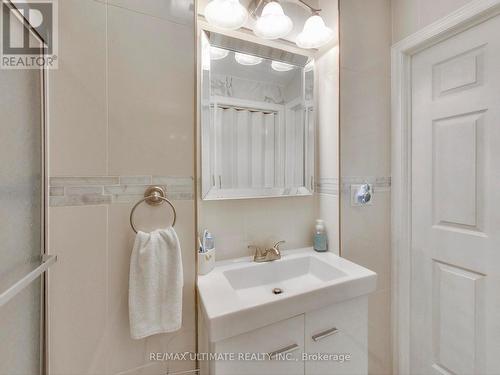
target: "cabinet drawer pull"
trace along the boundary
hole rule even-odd
[[[293,344],[283,348],[269,353],[269,355],[270,359],[274,359],[279,356],[293,352],[299,349],[299,345],[295,344]]]
[[[312,340],[315,341],[315,342],[332,335],[337,333],[340,331],[335,327],[332,328],[319,333],[312,336]]]

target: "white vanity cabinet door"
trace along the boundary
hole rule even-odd
[[[304,351],[304,314],[262,328],[215,343],[212,352],[219,353],[269,353],[279,351],[289,347],[288,358],[292,360],[239,361],[212,361],[210,366],[211,370],[211,375],[238,375],[242,374],[251,375],[263,374],[268,375],[304,375],[304,364],[302,360],[302,354]]]
[[[311,375],[315,374],[322,375],[337,374],[348,375],[353,374],[360,375],[367,374],[368,356],[367,338],[368,302],[367,297],[361,297],[305,314],[305,352],[310,356],[305,362],[305,375]],[[345,362],[313,358],[316,353],[326,354],[348,354],[352,357]]]

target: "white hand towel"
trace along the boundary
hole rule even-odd
[[[178,238],[174,229],[171,227],[166,229],[156,230],[150,233],[138,232],[135,241],[131,257],[129,280],[129,315],[131,335],[132,339],[141,339],[151,335],[175,331],[181,328],[182,322],[182,300],[183,274],[181,250]]]

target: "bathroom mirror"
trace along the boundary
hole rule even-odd
[[[213,200],[311,195],[313,191],[315,117],[314,104],[314,63],[304,56],[211,32],[203,31],[201,41],[200,104],[202,199]]]

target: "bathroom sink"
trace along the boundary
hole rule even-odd
[[[376,274],[369,270],[332,253],[317,253],[311,247],[282,252],[282,259],[265,263],[254,263],[251,258],[242,258],[234,260],[219,262],[211,273],[198,277],[198,287],[203,318],[212,338],[216,341],[255,329],[305,312],[311,311],[372,292],[376,286]]]
[[[272,294],[286,294],[295,293],[310,288],[319,287],[328,281],[345,277],[346,273],[330,264],[306,253],[299,257],[285,257],[281,260],[267,263],[253,264],[223,271],[224,275],[233,289],[240,298],[249,302],[253,300],[257,302],[267,296],[273,299]]]

